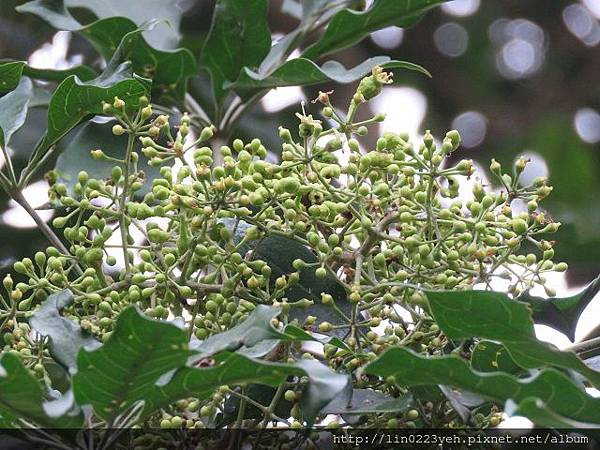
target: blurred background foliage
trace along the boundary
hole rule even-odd
[[[337,55],[336,59],[350,67],[375,54],[386,54],[394,59],[411,61],[427,68],[434,77],[430,79],[417,73],[402,71],[397,74],[394,87],[387,89],[374,105],[389,114],[383,128],[395,131],[423,132],[427,128],[440,137],[447,129],[456,128],[463,134],[464,148],[456,157],[475,159],[485,172],[492,156],[508,168],[522,153],[532,158],[528,176],[548,175],[555,189],[546,204],[552,217],[564,224],[557,238],[557,254],[570,264],[569,284],[580,285],[592,279],[600,270],[600,57],[600,0],[493,0],[455,0],[431,11],[419,24],[408,30],[392,27],[377,32],[356,46]],[[94,65],[96,54],[84,39],[68,32],[57,32],[36,16],[16,12],[14,8],[23,1],[3,0],[0,21],[0,58],[22,59],[39,68],[65,68],[83,62]],[[274,153],[278,153],[277,125],[292,126],[301,100],[314,99],[319,90],[335,89],[334,102],[347,102],[355,85],[330,85],[302,88],[296,87],[280,88],[267,95],[239,124],[235,134],[241,137],[260,137]],[[4,272],[15,259],[30,255],[47,242],[16,205],[0,193],[0,272]],[[198,56],[209,27],[214,1],[183,0],[180,5],[187,10],[181,24],[182,44]],[[13,137],[12,148],[17,166],[24,165],[32,148],[44,131],[46,114],[43,106],[30,111],[27,124]],[[273,33],[282,35],[292,30],[298,22],[294,15],[282,10],[282,1],[271,1],[268,20]],[[37,179],[26,194],[34,205],[44,207],[46,182]],[[207,96],[207,78],[198,77],[191,80],[190,89],[196,97]],[[44,216],[49,219],[53,212],[47,211]]]

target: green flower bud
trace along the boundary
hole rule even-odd
[[[214,134],[214,130],[212,126],[210,126],[202,129],[199,139],[200,143],[208,140],[212,138]]]
[[[106,156],[102,150],[98,149],[94,150],[93,149],[90,153],[93,159],[97,161],[103,160],[107,157]]]
[[[528,229],[528,225],[527,224],[524,220],[520,219],[515,219],[511,220],[510,225],[512,229],[515,233],[519,235],[524,234],[526,233]]]
[[[326,269],[324,267],[320,267],[316,269],[315,274],[316,277],[322,279],[326,277],[327,273]]]
[[[9,292],[12,291],[13,287],[13,281],[10,275],[11,274],[7,274],[3,280],[3,285],[5,289]]]
[[[461,138],[460,133],[456,130],[452,130],[446,133],[446,137],[449,138],[452,144],[452,149],[455,150],[457,149],[461,142]]]
[[[357,90],[357,94],[359,94],[367,101],[377,96],[381,92],[383,85],[392,83],[392,74],[384,71],[380,66],[377,66],[372,69],[372,74],[362,79]]]
[[[332,330],[332,324],[328,322],[321,322],[318,327],[319,331],[324,332],[328,332]]]

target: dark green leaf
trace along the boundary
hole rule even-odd
[[[123,160],[125,154],[126,138],[114,135],[111,130],[113,123],[98,123],[89,121],[80,125],[56,146],[59,153],[55,166],[57,174],[57,181],[66,185],[70,196],[75,196],[74,187],[78,180],[78,173],[83,170],[87,171],[91,178],[102,179],[110,178],[112,169],[117,163],[113,161],[97,161],[91,158],[90,152],[95,149],[102,149],[106,155]],[[136,195],[143,195],[149,191],[152,179],[156,178],[159,174],[159,169],[147,165],[148,159],[141,154],[138,165],[145,171],[145,180],[144,185],[140,191],[136,192]]]
[[[322,412],[328,414],[341,414],[348,415],[382,413],[395,413],[409,411],[414,405],[414,399],[412,395],[406,394],[398,398],[393,398],[385,395],[380,392],[369,389],[354,389],[350,392],[352,397],[341,395],[337,397],[323,408]]]
[[[12,134],[20,128],[24,123],[27,116],[28,106],[32,96],[33,90],[32,82],[27,77],[22,77],[16,89],[0,98],[0,147],[4,147],[10,140]]]
[[[80,414],[62,414],[54,416],[52,405],[48,402],[41,385],[23,365],[18,357],[10,353],[5,353],[0,356],[0,414],[5,420],[9,420],[17,426],[23,426],[19,419],[25,420],[39,426],[53,428],[79,428],[82,424],[82,418]]]
[[[290,318],[296,318],[301,322],[309,315],[315,315],[322,321],[328,321],[334,324],[346,323],[333,308],[322,304],[320,294],[325,293],[332,295],[338,308],[345,314],[349,315],[352,307],[348,299],[344,288],[336,277],[330,274],[322,279],[316,277],[314,269],[305,268],[300,271],[300,281],[287,290],[286,295],[289,302],[294,302],[304,298],[315,301],[310,310],[294,308],[290,313]],[[290,238],[275,235],[271,235],[255,243],[251,243],[244,248],[242,252],[253,251],[255,258],[265,260],[272,269],[271,280],[295,272],[292,264],[295,259],[299,258],[309,264],[317,262],[317,257],[305,246]],[[223,222],[230,228],[235,230],[235,239],[239,242],[250,225],[246,222],[240,221],[236,226],[234,221],[226,218]],[[338,329],[334,332],[344,334],[343,330]],[[282,248],[287,250],[282,253]]]
[[[92,405],[98,416],[106,420],[110,424],[120,414],[139,401],[151,398],[156,389],[155,385],[161,376],[170,371],[183,367],[192,352],[187,349],[187,337],[185,331],[172,324],[149,319],[139,313],[135,307],[130,307],[121,312],[111,338],[100,348],[90,351],[85,349],[80,350],[77,359],[78,372],[73,376],[73,389],[78,405]]]
[[[331,294],[337,306],[344,313],[349,316],[351,309],[351,305],[347,298],[345,290],[335,276],[329,274],[323,279],[316,277],[314,268],[305,268],[300,271],[300,281],[285,292],[286,298],[291,302],[306,298],[316,303],[308,309],[294,308],[290,313],[290,318],[296,318],[301,322],[309,315],[317,316],[322,321],[328,321],[334,324],[345,323],[335,310],[321,302],[321,293]],[[293,261],[298,258],[309,264],[317,262],[317,257],[306,247],[294,240],[280,236],[270,236],[260,242],[255,251],[255,256],[266,261],[272,269],[272,279],[295,272],[292,265]],[[339,334],[344,332],[338,329]],[[283,253],[281,249],[287,249]]]
[[[362,13],[346,9],[339,12],[331,19],[323,36],[320,40],[305,50],[303,56],[309,59],[314,60],[320,56],[348,47],[362,40],[373,32],[386,27],[395,26],[406,28],[416,24],[428,10],[444,2],[446,0],[376,0],[370,8]]]
[[[177,371],[170,382],[163,386],[156,386],[151,396],[146,398],[146,404],[152,405],[152,409],[166,405],[177,399],[192,395],[201,398],[207,398],[218,386],[226,384],[231,385],[253,383],[265,384],[271,386],[278,386],[290,376],[308,376],[309,382],[302,394],[300,404],[305,415],[304,419],[311,423],[322,407],[328,403],[345,389],[349,380],[346,375],[338,374],[322,364],[313,360],[302,360],[292,364],[284,364],[261,361],[236,354],[221,354],[216,360],[216,366],[207,369],[184,368]]]
[[[584,423],[564,417],[551,410],[543,400],[534,397],[530,397],[523,400],[517,404],[510,399],[507,403],[505,409],[506,414],[510,416],[521,416],[526,417],[539,426],[547,428],[564,429],[580,429],[591,428],[598,429],[598,423]]]
[[[0,93],[8,92],[14,89],[19,84],[25,63],[21,61],[4,61],[0,63]]]
[[[424,357],[404,348],[392,348],[365,367],[367,373],[384,377],[393,376],[398,384],[404,386],[435,384],[449,385],[475,393],[497,401],[505,402],[510,399],[516,402],[520,402],[530,397],[544,398],[548,406],[558,414],[581,422],[600,422],[600,398],[593,398],[561,372],[553,369],[542,369],[532,377],[521,379],[505,373],[481,373],[473,371],[465,361],[456,356]]]
[[[558,330],[568,336],[571,341],[575,341],[575,330],[581,313],[600,291],[600,277],[598,277],[583,290],[573,296],[560,298],[550,298],[546,299],[530,295],[528,291],[524,293],[517,299],[530,305],[533,311],[533,318],[535,323],[547,325]]]
[[[102,113],[102,101],[112,102],[116,95],[132,105],[137,103],[140,96],[148,94],[147,80],[132,75],[129,63],[124,63],[117,66],[109,65],[103,74],[91,81],[83,82],[73,75],[65,79],[58,87],[52,97],[48,110],[48,130],[38,149],[42,152],[57,142],[70,130],[74,127],[87,115]]]
[[[526,369],[532,369],[550,365],[564,369],[571,369],[583,375],[596,386],[600,386],[600,373],[589,368],[573,353],[559,351],[549,344],[537,340],[530,310],[526,304],[512,299],[500,292],[482,291],[428,291],[427,296],[431,311],[442,331],[451,339],[462,339],[478,337],[502,343],[515,363]]]
[[[222,101],[225,92],[223,86],[226,81],[235,82],[244,67],[254,68],[258,67],[269,51],[271,46],[271,36],[267,22],[267,14],[268,2],[264,0],[219,0],[215,8],[212,25],[201,55],[200,63],[207,68],[211,75],[214,94],[218,104]]]
[[[45,2],[31,2],[22,6],[21,10],[35,13],[49,21],[56,28],[78,32],[89,41],[107,61],[113,58],[112,64],[131,61],[133,71],[139,75],[153,79],[153,89],[162,92],[176,90],[180,98],[184,92],[186,79],[197,72],[195,57],[186,49],[178,49],[174,51],[164,51],[153,48],[148,42],[153,34],[160,34],[160,23],[157,19],[146,22],[137,20],[131,17],[115,17],[117,11],[86,26],[80,25],[65,9],[58,6],[61,2],[50,5]],[[93,70],[85,66],[79,66],[68,70],[59,71],[25,68],[25,73],[35,78],[61,81],[69,74],[74,74],[84,81],[91,80],[97,76]],[[50,21],[49,7],[61,11],[56,20]]]
[[[157,50],[150,46],[139,31],[131,31],[124,36],[117,50],[119,61],[131,61],[135,72],[147,78],[152,78],[152,88],[159,93],[175,90],[180,98],[184,96],[187,79],[196,74],[197,70],[195,58],[189,50],[183,48],[172,51],[165,51]]]
[[[33,314],[29,322],[33,329],[43,336],[48,336],[48,345],[51,353],[55,360],[59,362],[72,371],[76,370],[76,361],[77,353],[82,347],[93,348],[97,347],[100,343],[94,337],[83,332],[78,324],[73,321],[63,317],[60,313],[63,309],[71,304],[73,300],[73,296],[71,292],[66,289],[48,297]]]
[[[197,72],[196,62],[192,53],[186,49],[179,49],[171,51],[158,50],[149,45],[142,32],[154,29],[158,21],[149,22],[140,27],[130,20],[123,17],[113,17],[97,21],[80,30],[81,34],[89,40],[106,60],[112,59],[118,62],[131,61],[134,72],[142,76],[153,79],[153,89],[158,93],[176,90],[181,98],[184,92],[186,80]]]
[[[274,88],[280,86],[309,85],[321,83],[331,80],[340,83],[353,83],[372,71],[372,67],[381,66],[385,68],[401,68],[418,71],[427,75],[430,75],[424,68],[412,63],[400,61],[392,61],[386,56],[377,56],[369,59],[351,69],[347,69],[340,63],[336,61],[327,61],[320,67],[310,60],[303,58],[298,58],[290,60],[268,75],[262,75],[245,67],[237,81],[225,86],[238,90]]]
[[[171,49],[177,46],[180,38],[179,31],[179,26],[184,9],[178,5],[179,0],[146,0],[142,8],[135,2],[116,0],[35,0],[17,7],[17,11],[32,13],[41,18],[57,29],[72,31],[78,31],[83,26],[68,12],[67,8],[81,8],[88,9],[99,19],[114,17],[124,17],[133,22],[136,26],[140,26],[150,20],[155,19],[161,19],[160,27],[151,33],[147,31],[146,36],[149,43],[154,47],[162,49]]]
[[[35,68],[25,65],[23,69],[23,74],[32,78],[47,81],[61,82],[66,78],[72,75],[76,76],[83,81],[90,81],[98,76],[97,72],[89,66],[83,65],[76,66],[65,70],[45,69],[41,69]]]
[[[515,363],[506,349],[503,345],[489,341],[479,341],[473,350],[471,356],[471,364],[474,369],[481,372],[493,372],[500,371],[514,374],[522,371],[522,369]]]

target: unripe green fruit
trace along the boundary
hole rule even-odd
[[[327,273],[326,269],[324,267],[320,267],[316,269],[315,274],[316,277],[322,279],[326,277]]]

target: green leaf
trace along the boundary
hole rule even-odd
[[[113,64],[131,60],[133,71],[142,76],[153,79],[153,89],[158,92],[167,92],[175,90],[180,98],[185,90],[185,80],[197,72],[196,62],[192,53],[186,49],[179,49],[172,51],[164,51],[156,49],[149,43],[155,34],[160,34],[161,22],[157,20],[141,21],[125,15],[116,14],[119,8],[105,17],[99,14],[100,19],[86,26],[79,24],[59,2],[49,3],[43,0],[28,3],[17,9],[23,12],[31,12],[43,18],[59,29],[80,32],[108,62],[113,57]],[[79,66],[65,71],[44,70],[25,68],[25,74],[37,78],[61,81],[70,73],[77,75],[82,81],[89,81],[97,76],[93,70],[86,66]],[[85,3],[93,9],[102,2]]]
[[[331,337],[319,338],[293,325],[289,325],[281,332],[272,327],[272,319],[280,315],[281,309],[264,305],[257,305],[255,309],[243,322],[228,330],[211,336],[197,344],[192,346],[198,353],[193,359],[194,361],[224,351],[234,351],[245,347],[243,353],[247,356],[255,346],[267,342],[266,349],[271,349],[276,346],[278,342],[287,341],[312,341],[324,344],[328,343],[349,351],[349,347],[337,337]]]
[[[66,78],[72,75],[76,76],[83,81],[90,81],[98,76],[97,72],[89,66],[83,65],[76,66],[65,70],[45,69],[41,69],[30,67],[29,65],[25,65],[23,69],[23,74],[32,78],[35,79],[47,81],[61,82]]]
[[[493,372],[500,371],[515,374],[523,371],[514,361],[504,346],[500,344],[490,341],[479,341],[472,351],[471,358],[471,366],[476,370],[482,372]]]
[[[156,388],[155,384],[161,376],[170,371],[183,367],[192,352],[187,349],[187,337],[185,331],[172,324],[146,318],[133,306],[124,310],[120,315],[110,339],[98,349],[90,351],[84,348],[78,353],[77,362],[78,371],[73,377],[73,390],[78,405],[91,405],[98,416],[111,425],[116,417],[138,402],[152,397]]]
[[[309,420],[317,414],[319,409],[344,389],[348,381],[347,375],[337,374],[327,367],[315,361],[303,360],[293,364],[283,364],[260,361],[240,355],[222,352],[214,356],[215,366],[202,369],[186,367],[186,363],[195,353],[187,349],[187,337],[185,332],[172,324],[146,318],[138,312],[136,308],[130,307],[122,312],[111,337],[101,348],[92,351],[80,350],[78,357],[78,372],[72,377],[75,397],[79,405],[91,404],[98,416],[112,423],[115,418],[143,400],[142,416],[147,416],[158,409],[184,397],[192,396],[207,399],[220,385],[258,383],[276,386],[291,376],[308,376],[309,381],[301,401]]]
[[[19,419],[27,420],[37,426],[52,428],[78,428],[84,423],[80,413],[54,414],[54,409],[52,403],[47,401],[47,397],[42,390],[42,385],[23,365],[18,357],[10,353],[5,353],[0,356],[0,414],[4,420],[9,420],[17,426],[23,426]],[[64,399],[68,401],[69,397]]]
[[[262,75],[247,68],[244,69],[235,83],[226,84],[226,87],[238,90],[274,88],[282,86],[309,85],[332,81],[339,83],[353,83],[372,71],[372,67],[379,66],[386,68],[402,68],[417,71],[429,75],[425,69],[415,64],[402,61],[392,61],[388,56],[379,56],[370,58],[351,69],[347,69],[340,63],[336,61],[327,61],[321,67],[306,58],[298,58],[290,60],[279,67],[269,75]]]
[[[33,84],[27,77],[22,77],[16,89],[0,98],[0,147],[4,147],[9,142],[12,135],[15,132],[23,125],[27,116],[28,106],[33,94]]]
[[[520,379],[505,373],[480,373],[472,370],[466,362],[457,356],[425,357],[404,348],[392,348],[366,366],[365,372],[382,377],[394,377],[398,384],[404,386],[439,384],[454,386],[501,402],[511,399],[517,403],[531,397],[544,398],[549,408],[558,414],[578,421],[600,423],[600,398],[593,398],[561,372],[554,369],[543,369],[531,377]]]
[[[329,23],[323,37],[304,51],[303,57],[313,60],[319,57],[351,46],[368,36],[373,32],[386,27],[395,26],[406,28],[416,24],[428,10],[442,3],[447,0],[376,0],[370,8],[363,12],[358,12],[347,9],[338,12]]]
[[[185,93],[187,79],[197,73],[197,65],[194,56],[189,50],[182,48],[171,51],[165,51],[157,50],[150,46],[138,29],[130,32],[123,36],[116,53],[119,61],[131,61],[135,72],[147,78],[152,79],[152,89],[158,93],[168,92],[175,90],[180,99]],[[153,22],[142,29],[150,29],[155,27],[157,22]]]
[[[321,302],[321,293],[327,293],[332,296],[338,308],[348,316],[352,308],[344,288],[336,277],[329,274],[323,279],[316,277],[314,268],[303,268],[300,272],[300,281],[287,290],[285,294],[290,303],[305,298],[312,300],[316,303],[307,309],[294,308],[290,312],[290,318],[295,318],[301,322],[310,314],[318,317],[320,321],[328,321],[334,324],[341,324],[345,322],[332,307],[325,305]],[[271,279],[275,279],[283,275],[288,275],[296,270],[292,266],[293,261],[298,258],[309,264],[317,263],[317,257],[306,247],[294,240],[285,237],[272,235],[262,240],[256,248],[255,253],[257,258],[265,260],[272,269]],[[339,333],[343,333],[343,330],[335,330]],[[286,249],[285,253],[280,249]]]
[[[76,361],[77,353],[82,347],[93,348],[98,347],[100,343],[92,336],[82,331],[80,326],[73,321],[63,317],[60,313],[64,308],[70,305],[73,301],[73,294],[68,290],[63,290],[48,297],[33,314],[29,321],[31,327],[41,335],[48,337],[48,343],[49,349],[54,359],[72,371],[76,370]]]
[[[335,336],[318,337],[296,326],[292,325],[286,325],[284,332],[286,337],[292,340],[309,341],[313,341],[318,342],[322,344],[328,344],[333,345],[339,348],[347,351],[352,353],[352,351],[344,341]]]
[[[123,17],[112,17],[97,21],[81,29],[80,33],[91,42],[101,55],[107,60],[112,59],[119,62],[130,61],[134,72],[153,81],[153,90],[158,94],[175,90],[181,98],[186,88],[186,80],[197,72],[196,62],[194,56],[189,50],[181,48],[171,51],[164,51],[153,48],[144,37],[143,32],[154,29],[159,21],[153,20],[138,27],[133,21]]]
[[[25,63],[21,61],[9,61],[7,62],[0,62],[0,93],[8,92],[16,88],[17,85],[19,84]]]
[[[350,379],[345,375],[335,373],[325,365],[313,360],[301,360],[293,364],[287,364],[268,362],[250,358],[237,354],[221,354],[215,361],[215,367],[201,369],[191,368],[184,368],[177,371],[170,382],[163,386],[156,386],[151,396],[146,398],[146,403],[153,406],[149,409],[155,409],[168,404],[177,399],[192,395],[201,398],[206,398],[211,395],[218,386],[255,383],[265,384],[271,386],[278,386],[290,376],[307,376],[309,381],[302,394],[300,404],[304,414],[304,419],[311,423],[322,408],[345,389]]]
[[[101,101],[112,102],[116,95],[132,105],[136,104],[140,96],[148,94],[147,80],[132,74],[129,62],[117,66],[111,64],[99,77],[87,82],[83,82],[73,75],[65,79],[57,88],[53,95],[48,108],[48,129],[39,147],[42,152],[57,142],[70,130],[74,127],[85,117],[91,114],[98,114],[102,113]]]
[[[179,27],[184,8],[180,7],[177,0],[146,0],[142,8],[135,2],[116,0],[35,0],[16,7],[18,12],[35,14],[57,29],[72,31],[77,31],[83,27],[68,11],[67,8],[81,8],[89,10],[99,19],[115,17],[123,17],[128,19],[138,27],[152,19],[160,19],[160,26],[153,33],[146,32],[146,38],[153,47],[163,49],[171,49],[176,47],[180,38]]]
[[[264,0],[219,0],[216,5],[210,30],[201,54],[200,63],[207,68],[211,76],[213,90],[217,103],[221,103],[226,92],[223,85],[226,81],[235,82],[244,67],[254,68],[258,67],[271,48],[271,36],[267,22],[268,1]]]
[[[535,323],[547,325],[558,330],[568,336],[571,341],[575,341],[575,333],[577,324],[580,316],[589,303],[593,300],[600,290],[600,277],[598,277],[582,291],[570,297],[556,298],[550,298],[546,299],[531,295],[527,292],[523,293],[518,300],[529,304],[533,311],[533,318]]]
[[[523,400],[517,404],[511,400],[508,401],[505,408],[505,413],[510,416],[522,416],[528,418],[537,425],[545,428],[566,429],[582,429],[591,428],[598,429],[598,423],[584,423],[563,417],[551,410],[543,400],[534,397],[530,397]]]
[[[271,321],[282,311],[278,308],[262,305],[257,305],[254,311],[243,322],[228,330],[209,337],[193,348],[198,352],[194,359],[197,359],[212,355],[224,350],[234,351],[243,346],[251,347],[264,340],[279,339],[286,339],[286,335],[279,332],[272,326]]]
[[[369,389],[352,389],[347,396],[341,395],[336,397],[322,409],[322,413],[329,414],[357,415],[368,414],[375,414],[404,412],[414,407],[414,397],[410,394],[406,394],[397,398],[393,398],[385,395],[380,392]]]
[[[589,368],[573,352],[561,352],[549,344],[537,340],[530,310],[526,304],[512,299],[500,292],[482,291],[428,291],[426,293],[432,314],[443,332],[451,339],[463,339],[478,337],[502,343],[515,363],[524,368],[531,369],[550,365],[564,369],[571,369],[583,375],[595,386],[600,386],[600,373]]]
[[[91,178],[102,179],[107,179],[111,177],[112,168],[119,163],[112,161],[97,161],[92,158],[90,152],[95,149],[102,149],[107,156],[123,159],[125,155],[126,139],[122,136],[115,136],[111,130],[113,123],[100,123],[89,121],[80,125],[75,129],[64,139],[57,144],[58,157],[55,164],[55,169],[57,176],[57,182],[65,184],[70,196],[78,197],[73,188],[78,181],[78,173],[83,170],[87,171]],[[138,151],[140,155],[138,166],[144,170],[145,178],[143,188],[136,192],[136,196],[144,196],[150,189],[152,180],[159,176],[159,169],[147,165],[148,159]]]

